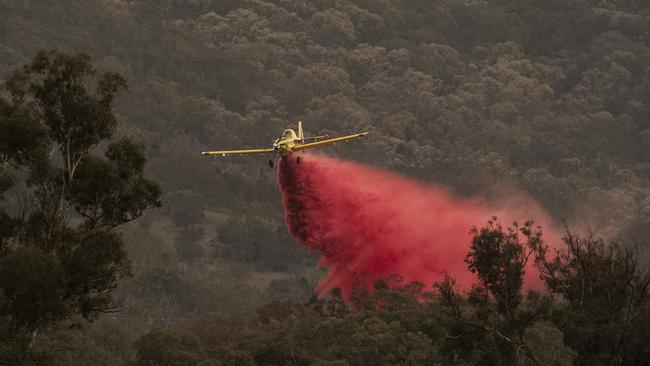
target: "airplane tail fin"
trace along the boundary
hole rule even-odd
[[[298,139],[302,140],[304,137],[303,133],[302,122],[300,121],[298,121]]]

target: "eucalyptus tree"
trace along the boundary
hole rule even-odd
[[[126,87],[126,80],[118,74],[96,72],[87,55],[70,55],[54,51],[42,51],[28,64],[10,74],[0,86],[0,191],[2,195],[0,210],[0,359],[12,360],[11,365],[27,362],[29,352],[25,352],[39,330],[62,320],[78,317],[92,320],[102,313],[113,310],[111,292],[121,278],[129,274],[129,263],[122,239],[117,229],[142,215],[147,208],[159,205],[160,190],[158,184],[142,176],[145,160],[143,146],[126,138],[114,139],[117,123],[112,107],[115,96]]]

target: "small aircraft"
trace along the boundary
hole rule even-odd
[[[366,132],[341,137],[331,138],[327,135],[308,137],[304,137],[303,133],[302,122],[298,121],[297,133],[291,129],[285,129],[281,137],[275,140],[271,148],[240,150],[208,151],[202,152],[203,155],[217,155],[226,156],[231,155],[254,154],[274,153],[282,156],[286,156],[296,151],[310,149],[343,141],[362,137],[369,134]],[[274,164],[274,159],[270,159],[269,164],[272,168]],[[298,156],[295,161],[300,164],[301,158]]]

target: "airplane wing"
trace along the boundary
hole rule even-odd
[[[311,143],[302,144],[298,144],[294,147],[294,151],[309,149],[321,146],[332,144],[338,142],[362,137],[368,135],[368,132],[364,132],[362,133],[334,138],[315,142]]]
[[[325,139],[329,138],[329,135],[323,135],[319,136],[305,137],[301,139],[301,143],[305,143],[305,141],[311,141],[315,142],[319,140],[320,139]]]
[[[202,152],[202,155],[220,155],[224,156],[229,155],[254,154],[261,153],[271,153],[276,152],[274,149],[270,148],[268,149],[260,149],[238,150],[215,151],[208,151]]]

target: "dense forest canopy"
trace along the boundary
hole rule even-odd
[[[302,119],[309,133],[334,135],[369,130],[372,138],[360,143],[331,147],[327,153],[451,187],[460,195],[482,194],[498,197],[513,189],[529,192],[557,219],[566,218],[571,227],[591,230],[600,237],[636,244],[642,255],[650,251],[650,89],[650,3],[643,0],[475,0],[95,0],[0,0],[0,75],[5,81],[44,50],[87,54],[97,71],[123,75],[129,90],[118,92],[112,102],[116,123],[114,138],[128,137],[144,144],[145,176],[160,183],[162,206],[121,229],[133,277],[121,281],[114,295],[122,311],[75,332],[58,327],[33,340],[33,347],[59,350],[56,359],[62,364],[117,364],[133,360],[153,344],[194,344],[193,336],[151,333],[134,347],[133,341],[151,328],[193,329],[215,321],[212,341],[221,340],[234,321],[253,318],[256,309],[272,300],[306,302],[320,274],[313,269],[315,257],[295,244],[286,231],[275,176],[262,159],[236,158],[212,161],[198,154],[208,148],[266,147],[281,130]],[[352,314],[349,319],[377,332],[384,331],[415,348],[437,338],[397,332],[390,316],[369,319]],[[255,352],[243,346],[218,359],[242,364]],[[537,337],[553,337],[536,327]],[[322,327],[338,327],[334,318]],[[566,344],[574,351],[585,345]],[[414,360],[429,359],[427,355],[416,355]],[[124,146],[136,153],[140,147]]]

